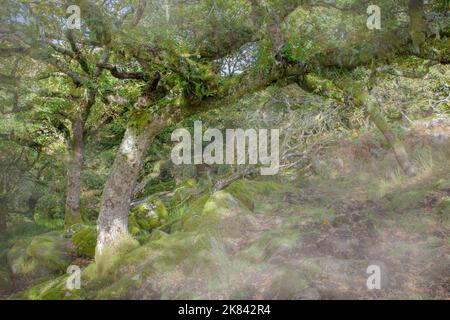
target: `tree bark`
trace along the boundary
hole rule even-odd
[[[104,188],[102,198],[97,226],[97,236],[96,259],[104,253],[107,248],[113,249],[119,245],[122,239],[126,238],[128,234],[128,215],[131,199],[139,176],[139,172],[144,158],[152,141],[166,123],[164,116],[140,126],[129,125],[126,130],[109,176]]]
[[[376,100],[371,94],[367,93],[363,95],[363,100],[366,106],[369,115],[371,120],[375,123],[376,127],[380,130],[385,138],[392,148],[395,155],[397,161],[404,173],[411,177],[416,175],[416,170],[412,163],[408,154],[402,142],[393,131],[385,118],[378,109]]]
[[[426,23],[424,15],[424,5],[423,0],[410,0],[408,4],[408,11],[410,19],[410,24],[409,29],[411,38],[413,42],[414,50],[420,53],[420,47],[425,40],[426,34],[425,35],[426,29]]]
[[[81,222],[80,206],[81,184],[81,175],[84,159],[84,131],[82,118],[77,116],[76,118],[72,120],[72,130],[73,134],[71,144],[70,156],[67,174],[66,196],[65,209],[65,227],[66,229],[77,223]]]

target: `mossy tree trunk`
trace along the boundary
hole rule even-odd
[[[143,128],[136,128],[131,126],[127,128],[118,153],[103,191],[103,193],[98,221],[97,242],[96,255],[102,255],[106,247],[114,247],[122,238],[128,234],[128,215],[131,196],[136,184],[143,159],[147,150],[148,150],[150,125],[147,125]]]
[[[151,118],[150,112],[143,112],[135,113],[126,130],[109,176],[103,190],[102,197],[97,225],[97,236],[96,259],[99,259],[103,253],[120,245],[123,239],[127,239],[128,233],[128,215],[132,196],[138,180],[140,170],[142,163],[151,143],[155,137],[168,122],[170,115],[155,115]],[[149,104],[150,98],[148,95],[140,98],[135,106],[136,110]],[[145,119],[146,116],[151,119]]]
[[[86,129],[86,124],[92,108],[95,102],[96,94],[96,88],[91,88],[85,91],[86,96],[81,102],[74,115],[71,119],[71,134],[68,138],[69,158],[67,170],[66,196],[65,207],[65,229],[69,228],[75,224],[81,222],[81,175],[84,163],[84,153],[86,137],[90,134]],[[96,70],[96,74],[99,75],[100,71]]]
[[[408,11],[410,19],[410,24],[409,28],[411,37],[415,51],[419,52],[421,46],[425,40],[426,24],[424,13],[424,0],[410,0],[408,4]]]
[[[416,171],[412,163],[403,143],[397,136],[390,126],[385,118],[378,108],[376,100],[372,95],[366,92],[361,95],[361,99],[365,106],[369,115],[371,120],[381,132],[385,138],[392,148],[395,155],[397,161],[404,173],[411,177],[416,175]]]
[[[161,128],[160,124],[150,123],[141,128],[130,126],[127,128],[118,153],[116,157],[110,174],[104,188],[97,225],[97,236],[96,259],[109,249],[113,249],[120,245],[123,239],[127,239],[128,233],[128,215],[133,192],[136,186],[142,163],[152,141]]]
[[[68,228],[77,223],[81,222],[80,206],[81,190],[81,175],[84,159],[84,130],[83,122],[80,116],[77,115],[72,121],[72,136],[70,144],[70,155],[67,172],[66,196],[65,209],[65,227]]]

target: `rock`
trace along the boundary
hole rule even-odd
[[[67,288],[67,282],[68,276],[64,275],[38,284],[17,295],[16,298],[20,299],[41,300],[78,300],[82,298],[80,294],[82,290],[76,290],[78,289],[71,290]]]
[[[166,208],[163,202],[158,198],[151,198],[146,202],[132,209],[129,217],[130,227],[130,233],[135,234],[139,233],[140,229],[144,230],[149,231],[160,226],[168,221],[168,213]]]
[[[41,235],[18,240],[7,253],[7,259],[9,267],[14,275],[25,276],[35,278],[64,272],[69,265],[71,260],[69,254],[73,249],[70,241],[66,240],[60,232],[52,232]]]
[[[27,274],[32,272],[36,267],[26,260],[32,260],[26,253],[26,249],[30,243],[32,239],[20,239],[14,244],[12,248],[8,251],[7,256],[8,264],[11,269],[13,274]]]
[[[219,232],[224,237],[234,238],[239,237],[246,233],[251,232],[260,228],[258,221],[250,210],[238,199],[233,195],[225,190],[221,190],[207,197],[200,212],[191,210],[189,214],[184,217],[182,223],[182,230],[199,233],[214,233]]]
[[[224,191],[218,191],[211,196],[206,203],[203,210],[203,214],[213,213],[226,214],[230,212],[239,211],[240,207],[238,202],[231,194]]]
[[[236,181],[229,186],[224,190],[229,193],[238,201],[240,206],[249,210],[253,211],[255,207],[254,200],[254,195],[256,191],[256,193],[263,192],[268,192],[264,189],[267,189],[271,187],[270,185],[266,186],[262,183],[258,184],[260,185],[255,184],[251,186],[248,181],[244,181],[240,180],[241,181]],[[256,187],[260,190],[251,189]]]

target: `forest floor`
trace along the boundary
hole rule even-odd
[[[221,254],[226,256],[221,280],[228,283],[217,286],[224,290],[205,290],[204,284],[198,286],[198,277],[192,277],[190,282],[183,284],[196,290],[201,296],[211,298],[298,299],[450,299],[450,230],[447,223],[440,221],[436,211],[437,204],[450,196],[448,163],[444,162],[442,167],[435,168],[412,179],[403,178],[403,182],[389,187],[382,196],[374,196],[370,182],[356,181],[354,175],[335,179],[312,178],[307,185],[299,186],[296,191],[281,192],[282,202],[274,195],[255,200],[270,203],[261,206],[255,205],[255,216],[248,225],[247,234],[239,239],[225,238]],[[369,276],[366,272],[368,265],[378,265],[381,270],[381,290],[368,290],[366,283]],[[252,260],[256,265],[245,265],[241,258]],[[241,274],[237,281],[231,271]],[[265,210],[270,206],[270,214]]]
[[[306,263],[319,265],[321,269],[320,277],[311,279],[312,297],[324,299],[364,299],[377,298],[390,299],[435,298],[439,299],[448,298],[450,293],[449,244],[450,231],[435,220],[434,207],[439,200],[450,195],[450,188],[446,186],[427,194],[415,187],[392,194],[388,194],[381,199],[359,200],[355,192],[345,193],[343,199],[339,197],[325,205],[330,211],[329,217],[324,217],[322,222],[307,224],[307,229],[314,231],[305,233],[300,244],[285,250],[279,250],[270,258],[270,262],[281,267],[286,266],[294,266],[300,268]],[[333,199],[336,195],[334,189],[319,192],[318,187],[303,189],[301,193],[286,193],[287,202],[315,208],[324,206],[324,199]],[[370,265],[380,266],[382,279],[381,290],[368,290],[366,283],[368,276],[365,269]],[[324,188],[328,189],[333,185],[339,189],[339,185],[333,183]],[[288,220],[297,215],[283,217]]]
[[[244,179],[235,182],[225,189],[203,199],[198,199],[188,204],[189,209],[178,226],[168,233],[159,231],[159,236],[115,259],[107,273],[100,275],[96,273],[96,264],[87,260],[83,260],[82,289],[75,292],[69,291],[65,287],[67,276],[61,276],[42,282],[23,291],[25,282],[18,281],[12,298],[39,299],[199,299],[450,299],[450,239],[449,212],[450,186],[449,127],[444,125],[438,139],[412,134],[405,140],[418,170],[417,176],[410,178],[400,173],[390,148],[376,146],[366,141],[357,145],[345,143],[322,154],[315,174],[303,176],[294,170],[271,178]],[[381,288],[369,290],[367,286],[367,268],[371,265],[379,266],[381,274]]]
[[[410,299],[450,299],[450,231],[448,222],[450,187],[448,143],[433,145],[433,139],[418,137],[414,132],[407,138],[407,143],[416,147],[415,159],[419,172],[415,178],[408,178],[399,173],[390,151],[380,150],[377,156],[361,154],[361,144],[357,150],[349,146],[340,147],[324,156],[323,165],[326,170],[299,182],[282,182],[263,197],[254,194],[250,197],[255,200],[255,218],[249,225],[247,239],[241,239],[240,245],[233,249],[228,262],[232,270],[234,262],[239,271],[240,256],[252,259],[252,254],[256,255],[254,268],[258,270],[245,275],[246,267],[242,268],[244,275],[235,294],[227,295],[225,290],[223,298],[236,297],[276,299]],[[366,272],[368,265],[378,265],[381,270],[381,290],[368,290],[366,283],[369,276]],[[450,131],[448,126],[444,127],[441,133],[448,137]],[[291,185],[294,190],[285,191],[281,185]],[[217,292],[212,292],[211,298],[217,298]]]

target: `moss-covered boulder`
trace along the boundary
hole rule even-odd
[[[132,227],[131,233],[138,233],[137,228],[145,230],[150,231],[155,228],[160,226],[168,221],[168,213],[166,208],[163,202],[158,198],[153,199],[149,199],[148,201],[133,208],[129,216],[134,216],[128,220],[130,221],[131,219]]]
[[[83,255],[87,256],[94,257],[95,253],[96,241],[96,236],[97,234],[95,226],[85,226],[83,225],[75,231],[71,239],[71,241],[75,249],[75,252],[79,255]]]
[[[203,214],[216,213],[221,214],[225,214],[231,211],[236,211],[241,209],[239,203],[230,193],[223,191],[218,191],[211,196],[206,203],[203,210]]]
[[[35,300],[77,300],[82,299],[82,290],[78,289],[69,289],[67,285],[68,275],[63,275],[61,276],[36,285],[16,295],[14,298],[22,299]]]
[[[213,194],[205,193],[186,204],[183,208],[182,215],[170,223],[170,228],[163,230],[172,232],[181,231],[220,232],[220,234],[232,237],[237,236],[242,233],[246,233],[253,229],[258,228],[254,212],[271,212],[272,208],[269,202],[263,201],[269,196],[281,200],[287,189],[282,185],[273,181],[263,181],[239,180],[234,182],[228,187]]]
[[[192,212],[182,220],[181,230],[189,232],[195,232],[201,234],[213,234],[232,239],[242,237],[242,235],[248,234],[258,228],[258,224],[257,219],[251,210],[246,207],[244,203],[225,190],[221,190],[208,197],[201,212]]]
[[[8,264],[13,274],[19,276],[24,276],[34,278],[65,272],[71,261],[69,253],[74,251],[70,241],[64,238],[62,232],[51,232],[45,234],[18,240],[7,253],[7,258]]]

